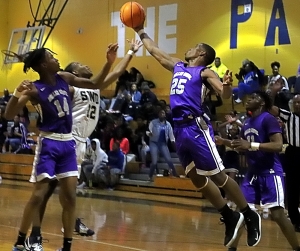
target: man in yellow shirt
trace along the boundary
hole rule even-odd
[[[222,80],[225,74],[228,69],[222,62],[221,64],[221,61],[219,57],[216,57],[214,63],[214,64],[210,69],[217,73],[220,79]]]

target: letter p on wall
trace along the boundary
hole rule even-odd
[[[230,39],[230,49],[234,49],[237,48],[237,42],[238,28],[238,24],[241,23],[245,22],[250,19],[253,9],[253,1],[251,0],[232,0],[231,3],[231,20]],[[239,14],[239,6],[242,6],[243,10],[243,12]]]

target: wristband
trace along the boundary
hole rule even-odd
[[[258,151],[259,149],[260,143],[255,142],[251,142],[251,146],[250,147],[251,151]]]
[[[137,34],[140,36],[145,33],[144,29],[142,29],[138,31]]]
[[[20,98],[22,94],[22,92],[19,92],[16,88],[13,93],[13,96],[17,98]]]
[[[132,50],[130,50],[126,53],[133,56],[135,52]]]

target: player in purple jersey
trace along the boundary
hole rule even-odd
[[[289,221],[284,213],[284,183],[283,170],[280,162],[278,153],[282,151],[282,131],[276,118],[268,112],[272,106],[272,102],[269,96],[264,92],[255,92],[249,98],[245,105],[247,113],[252,115],[245,121],[241,131],[241,139],[229,140],[216,136],[216,140],[217,144],[223,144],[237,150],[246,151],[246,157],[248,164],[248,170],[241,185],[242,190],[248,203],[254,205],[260,205],[261,207],[270,209],[273,220],[278,224],[293,250],[300,250],[299,244],[291,221]],[[236,250],[237,242],[232,245],[231,250]]]
[[[213,205],[220,213],[224,219],[226,229],[225,233],[224,246],[230,246],[237,237],[237,233],[245,218],[248,231],[248,235],[247,242],[249,246],[256,246],[260,240],[261,224],[261,220],[259,215],[250,209],[237,183],[225,174],[223,164],[216,148],[212,126],[207,115],[204,112],[202,104],[204,95],[208,87],[215,90],[222,98],[230,98],[232,93],[231,84],[231,75],[225,74],[223,84],[216,74],[211,70],[206,67],[215,60],[215,52],[213,48],[207,44],[201,43],[190,49],[186,52],[185,56],[186,64],[180,60],[172,57],[160,49],[156,44],[145,32],[142,26],[135,29],[149,53],[165,68],[173,73],[172,81],[170,91],[170,102],[174,123],[174,133],[176,141],[176,148],[177,153],[186,173],[190,178],[195,186]],[[236,204],[240,208],[242,213],[232,211],[227,205],[218,187],[223,188],[227,194]]]
[[[116,57],[117,44],[110,44],[107,53],[107,62],[99,75],[92,81],[85,78],[79,78],[70,73],[60,72],[59,62],[48,49],[42,48],[34,50],[26,54],[24,58],[24,72],[26,72],[31,68],[39,74],[40,79],[32,83],[28,81],[24,81],[15,89],[14,94],[7,106],[5,114],[6,118],[10,119],[29,101],[35,105],[39,105],[41,118],[40,135],[34,162],[36,179],[37,181],[34,185],[31,201],[35,204],[34,211],[30,214],[32,217],[32,229],[31,236],[26,240],[25,245],[26,250],[35,251],[43,251],[41,236],[41,231],[40,227],[41,221],[39,212],[44,199],[48,191],[50,182],[54,177],[60,180],[60,202],[63,208],[62,219],[64,230],[64,238],[62,251],[71,251],[72,237],[74,227],[75,217],[76,189],[78,172],[77,167],[75,149],[75,142],[72,136],[72,115],[69,85],[81,88],[89,88],[91,89],[100,88]]]

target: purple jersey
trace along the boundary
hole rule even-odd
[[[170,91],[170,104],[174,121],[179,120],[190,115],[197,117],[202,116],[204,112],[202,107],[202,103],[204,98],[204,93],[206,89],[201,77],[201,73],[206,67],[199,66],[197,67],[187,67],[183,62],[179,62],[175,65]]]
[[[265,111],[256,117],[248,118],[245,122],[242,128],[241,133],[242,138],[250,142],[266,143],[270,141],[269,136],[276,133],[282,133],[278,122],[275,117]],[[257,150],[259,151],[247,151],[246,155],[250,173],[261,174],[268,174],[273,173],[278,174],[282,174],[283,172],[282,166],[280,162],[278,153],[266,152]]]
[[[56,85],[54,86],[43,83],[40,81],[35,81],[34,84],[38,91],[39,101],[38,99],[39,104],[36,108],[41,118],[41,122],[39,127],[40,131],[66,134],[71,133],[72,127],[72,115],[70,95],[69,90],[69,86],[57,73],[56,78]]]

